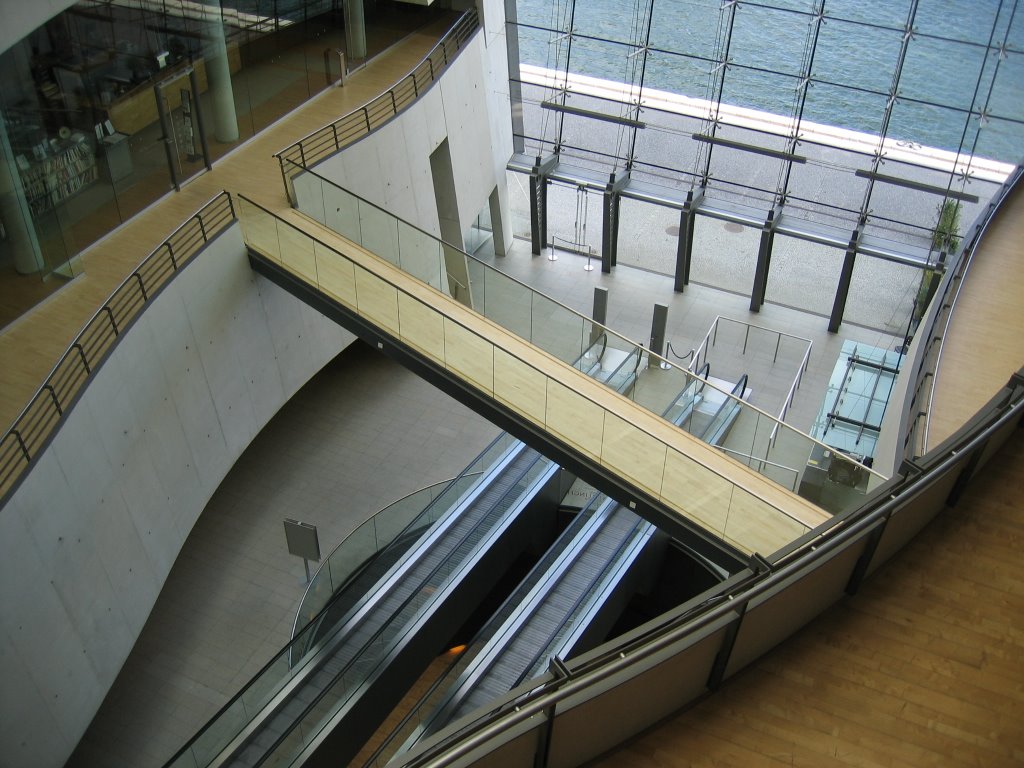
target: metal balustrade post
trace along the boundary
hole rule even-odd
[[[49,383],[43,384],[43,388],[49,392],[54,405],[59,415],[63,415],[63,412],[60,403],[59,399],[56,394],[54,387]]]
[[[119,336],[119,330],[113,315],[112,309],[108,305],[104,305],[103,309],[107,314],[109,318],[110,322],[115,334],[115,336]]]
[[[141,292],[143,296],[144,301],[148,301],[148,297],[142,277],[138,271],[132,272],[132,276],[136,278]]]
[[[12,428],[11,432],[15,437],[21,449],[26,461],[31,461],[31,456],[26,444],[19,430]]]
[[[80,343],[77,340],[72,346],[77,349],[83,365],[88,375],[92,373],[89,365],[85,354],[84,349]]]

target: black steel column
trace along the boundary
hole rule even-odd
[[[842,322],[852,277],[861,228],[859,225],[852,234],[850,243],[846,251],[828,327],[829,332],[837,333]]]
[[[689,281],[696,211],[703,196],[703,187],[696,192],[692,189],[688,191],[686,201],[680,213],[679,230],[677,246],[674,288],[675,292],[682,292]]]
[[[601,256],[601,271],[606,274],[610,273],[614,262],[614,255],[615,243],[614,239],[616,207],[614,203],[616,195],[612,190],[612,185],[609,185],[602,194],[602,233]]]
[[[685,286],[689,281],[690,266],[692,253],[693,231],[695,220],[695,213],[691,210],[680,210],[679,232],[677,240],[677,247],[674,291],[683,292]]]
[[[530,189],[531,246],[532,255],[540,255],[546,241],[546,179],[542,176],[531,174],[529,181]]]
[[[533,255],[540,255],[547,242],[547,206],[548,184],[547,175],[557,163],[559,155],[553,154],[545,158],[537,156],[530,173],[530,208],[531,230],[531,248]]]
[[[612,205],[613,207],[613,223],[612,240],[613,246],[611,254],[611,264],[614,268],[617,264],[617,248],[620,218],[621,195],[617,193],[613,195]]]
[[[602,205],[602,272],[610,273],[612,268],[617,264],[617,245],[619,226],[619,214],[621,198],[621,190],[629,183],[629,173],[628,169],[619,175],[616,171],[611,173],[607,184],[603,192]]]
[[[750,304],[750,311],[758,313],[765,299],[768,275],[770,268],[770,260],[774,242],[774,233],[776,213],[777,209],[773,209],[768,212],[761,234]]]

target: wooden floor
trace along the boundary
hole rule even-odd
[[[989,464],[956,508],[947,509],[912,543],[872,577],[857,595],[842,601],[786,642],[726,683],[717,693],[594,764],[606,768],[674,768],[678,766],[900,766],[1024,766],[1024,574],[1019,553],[1024,542],[1024,510],[1019,489],[1024,486],[1024,436],[1018,431],[996,461]]]
[[[83,274],[0,332],[0,424],[10,425],[34,394],[77,333],[127,275],[182,222],[220,191],[241,192],[275,211],[288,208],[279,167],[272,154],[384,92],[415,67],[446,30],[446,22],[432,25],[412,34],[351,77],[345,86],[330,88],[214,165],[213,170],[195,178],[178,193],[171,193],[82,254]]]
[[[674,768],[678,766],[1024,766],[1024,574],[1020,554],[1024,541],[1024,437],[1019,430],[977,479],[956,508],[949,509],[866,583],[859,594],[837,605],[733,679],[716,694],[593,764],[605,768]],[[982,407],[1024,363],[1024,194],[1019,190],[1006,203],[984,239],[965,280],[942,355],[933,408],[930,446],[942,441]]]
[[[983,239],[964,280],[942,348],[931,411],[928,448],[934,447],[960,427],[992,397],[1024,363],[1024,262],[1024,191],[1019,187],[1003,204]]]

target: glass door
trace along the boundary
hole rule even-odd
[[[567,252],[588,257],[588,266],[593,269],[590,259],[601,259],[602,222],[601,213],[602,196],[600,192],[591,193],[584,184],[572,185],[551,181],[548,188],[547,209],[549,260],[556,260],[558,254]]]
[[[204,126],[203,112],[199,95],[200,91],[195,69],[190,66],[172,77],[157,83],[154,88],[162,135],[171,182],[177,190],[183,183],[201,171],[210,167],[209,153]]]

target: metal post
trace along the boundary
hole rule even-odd
[[[595,322],[603,325],[607,325],[606,319],[607,315],[608,293],[608,288],[597,286],[594,288],[593,301],[593,310],[592,317]]]
[[[172,145],[173,141],[167,109],[166,102],[164,98],[162,84],[154,84],[154,94],[156,101],[158,114],[170,177],[173,186],[176,191],[181,191],[175,164],[175,155]]]
[[[844,313],[852,278],[860,229],[858,227],[853,233],[850,243],[846,252],[835,297],[832,311],[829,322],[828,330],[832,333],[837,333],[841,324]]]
[[[685,208],[680,212],[679,229],[677,243],[676,266],[675,271],[674,288],[675,292],[683,292],[685,286],[689,281],[689,276],[692,253],[693,233],[695,214],[692,208]]]
[[[546,243],[547,238],[546,215],[546,179],[540,175],[530,175],[530,204],[531,226],[531,251],[533,255],[540,255]]]
[[[618,195],[612,190],[614,185],[614,174],[612,174],[612,181],[603,193],[602,200],[603,204],[601,258],[601,272],[609,274],[616,260],[615,253],[616,244],[615,239],[617,207],[614,203]]]
[[[770,261],[774,238],[774,227],[775,209],[768,212],[761,234],[754,280],[751,293],[750,311],[758,313],[765,299],[767,282],[770,266]]]
[[[665,350],[665,341],[668,311],[668,305],[655,303],[653,312],[650,342],[650,352],[664,358]],[[667,363],[662,361],[659,366],[663,368],[668,368]]]

